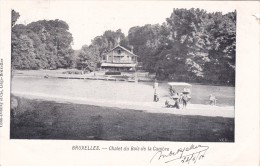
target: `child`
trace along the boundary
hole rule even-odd
[[[216,100],[217,100],[215,96],[211,94],[210,95],[209,97],[210,105],[216,105]]]

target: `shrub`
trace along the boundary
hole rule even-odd
[[[121,75],[121,72],[117,71],[108,71],[104,73],[106,74],[104,75]]]

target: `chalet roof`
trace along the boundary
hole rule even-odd
[[[135,56],[138,56],[136,55],[132,52],[125,48],[119,45],[117,45],[117,46],[113,48],[103,55],[105,55],[109,53],[115,49],[119,47],[120,48],[131,54]]]

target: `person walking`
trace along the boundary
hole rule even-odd
[[[159,100],[158,93],[157,92],[159,84],[158,83],[156,79],[155,79],[153,87],[154,91],[154,102],[158,102]]]
[[[154,91],[154,102],[158,102],[159,100],[159,99],[156,89]]]

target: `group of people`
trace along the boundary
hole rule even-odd
[[[169,108],[175,108],[180,109],[182,104],[182,109],[186,109],[187,105],[191,99],[190,92],[191,92],[189,88],[184,88],[182,92],[178,92],[171,86],[170,85],[169,92],[169,100],[168,98],[165,102],[165,106]],[[158,94],[157,91],[159,85],[157,81],[155,80],[153,88],[154,88],[154,102],[158,102],[159,100]],[[217,100],[215,96],[211,94],[210,93],[209,100],[210,105],[216,105]]]
[[[171,107],[175,108],[180,109],[180,105],[184,106],[181,108],[185,109],[187,106],[187,105],[191,98],[190,93],[190,89],[186,88],[183,89],[183,92],[179,93],[171,86],[169,90],[170,92],[170,100],[167,99],[165,102],[166,107]]]
[[[170,100],[166,100],[165,103],[166,107],[171,107],[175,108],[180,109],[180,105],[182,104],[184,109],[187,105],[190,99],[191,99],[190,94],[190,89],[186,88],[184,88],[182,93],[179,93],[171,86],[169,90],[170,96]],[[159,85],[157,81],[155,80],[153,88],[154,88],[154,102],[158,102],[159,100],[158,94],[157,91]]]

